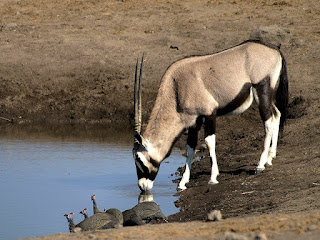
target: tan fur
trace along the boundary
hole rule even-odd
[[[223,108],[233,100],[238,95],[245,84],[256,84],[268,75],[270,76],[274,75],[273,71],[281,61],[281,54],[276,50],[260,44],[252,42],[248,42],[243,44],[212,55],[193,57],[180,60],[172,64],[166,72],[162,79],[156,102],[146,129],[143,135],[151,144],[153,148],[158,149],[159,156],[156,158],[163,160],[170,149],[174,140],[184,128],[187,128],[195,124],[196,119],[200,115],[208,116],[214,113],[219,108]],[[271,82],[272,88],[276,86],[277,79],[271,78]]]

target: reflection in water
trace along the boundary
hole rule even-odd
[[[110,127],[102,126],[98,125],[13,125],[0,125],[0,138],[13,139],[27,139],[28,141],[33,140],[38,140],[43,138],[45,140],[60,141],[77,142],[81,141],[83,142],[88,141],[93,142],[110,142],[123,143],[132,145],[133,139],[130,129],[110,129]]]
[[[155,202],[154,199],[153,194],[150,192],[141,192],[138,197],[138,203],[147,202]]]
[[[152,220],[163,220],[167,222],[167,218],[162,211],[160,207],[156,202],[153,197],[153,194],[149,192],[144,192],[146,193],[140,193],[138,201],[138,204],[134,207],[132,208],[138,213],[144,222],[148,223]]]
[[[122,211],[131,208],[137,201],[137,197],[140,191],[137,185],[137,180],[134,163],[132,156],[132,139],[131,134],[115,133],[110,133],[106,130],[92,129],[84,129],[84,133],[74,127],[59,129],[49,129],[48,135],[43,128],[27,129],[18,125],[18,129],[11,126],[7,128],[1,128],[0,135],[0,190],[4,197],[0,197],[0,205],[4,206],[0,220],[1,229],[0,234],[0,239],[13,239],[21,237],[30,237],[68,231],[63,215],[72,211],[76,213],[73,217],[76,222],[82,222],[83,216],[78,212],[87,207],[89,216],[92,215],[91,201],[89,197],[94,193],[98,196],[101,209],[116,208]],[[175,151],[161,166],[157,183],[152,192],[155,198],[160,205],[165,215],[169,215],[178,211],[174,205],[176,189],[176,184],[172,183],[173,178],[171,174],[175,172],[178,167],[185,163],[180,151]]]

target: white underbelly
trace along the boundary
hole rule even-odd
[[[225,115],[237,115],[242,113],[246,111],[251,105],[253,101],[253,99],[252,86],[250,89],[250,93],[248,97],[241,106],[240,106],[231,112],[230,112]]]

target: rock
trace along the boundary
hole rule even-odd
[[[255,29],[250,33],[250,37],[248,38],[251,40],[257,40],[280,47],[282,44],[286,44],[289,43],[290,39],[290,31],[281,27],[277,25],[273,25],[269,26],[266,26]]]
[[[312,225],[307,227],[307,231],[313,231],[317,230],[317,226],[316,225]]]
[[[226,232],[221,240],[247,240],[249,239],[245,236],[235,233],[230,232]]]
[[[254,240],[267,240],[267,236],[263,233],[261,233],[257,234],[254,238]]]
[[[78,233],[82,231],[82,229],[78,227],[75,227],[73,230],[74,233]]]
[[[210,211],[207,215],[207,221],[220,221],[222,219],[222,215],[220,210],[212,210],[214,211]]]

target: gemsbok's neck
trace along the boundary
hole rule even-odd
[[[146,146],[149,154],[151,158],[155,160],[159,163],[167,157],[175,141],[182,131],[183,131],[184,127],[178,119],[173,119],[171,116],[170,120],[162,122],[162,127],[155,128],[151,121],[148,126],[143,136],[146,141]]]
[[[156,101],[147,126],[143,136],[146,142],[148,153],[151,157],[159,163],[165,158],[167,157],[175,141],[185,127],[183,120],[180,115],[177,111],[177,105],[175,97],[174,87],[170,87],[164,86],[173,83],[169,81],[163,81],[160,87]]]

